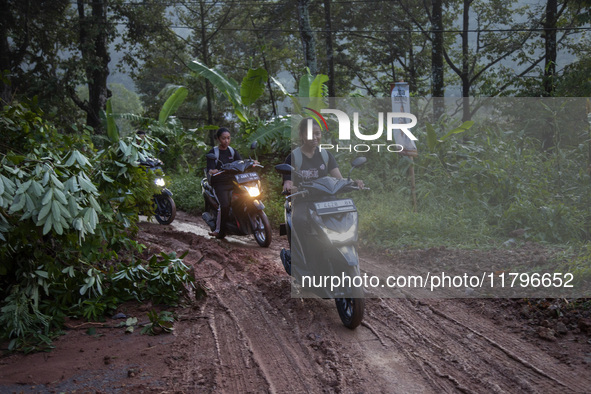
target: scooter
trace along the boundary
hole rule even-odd
[[[337,197],[338,194],[359,190],[355,182],[350,179],[350,172],[347,179],[339,179],[328,176],[305,182],[300,182],[297,187],[298,191],[286,197],[285,208],[285,223],[280,226],[280,235],[288,235],[290,250],[282,249],[280,257],[286,271],[304,291],[309,291],[322,298],[334,299],[342,323],[352,330],[362,322],[365,306],[364,291],[361,285],[358,254],[356,247],[358,236],[358,212],[352,199]],[[284,175],[290,174],[301,179],[301,174],[288,164],[281,164],[275,167],[276,171]],[[366,163],[366,157],[359,157],[352,161],[352,170]]]
[[[163,225],[168,225],[172,223],[176,215],[176,206],[172,196],[173,195],[171,191],[165,187],[165,180],[161,177],[156,177],[154,181],[157,186],[162,188],[161,192],[153,195],[155,217],[158,222]],[[149,159],[140,163],[144,166],[150,171],[161,170],[163,164],[161,160],[157,159]]]
[[[264,211],[265,205],[258,199],[262,191],[259,175],[251,170],[255,167],[264,167],[257,164],[251,158],[244,160],[239,160],[221,165],[221,171],[211,176],[206,172],[201,184],[205,207],[202,217],[212,231],[216,229],[217,212],[219,205],[214,189],[211,185],[211,178],[223,173],[233,174],[233,188],[229,213],[227,222],[222,224],[227,235],[253,235],[258,245],[262,247],[268,247],[272,240],[271,226],[268,218]],[[217,160],[214,153],[206,154],[206,158]],[[253,145],[252,150],[257,145]]]

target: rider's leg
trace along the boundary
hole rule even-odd
[[[232,185],[220,185],[215,187],[216,195],[218,199],[219,203],[217,219],[216,224],[216,231],[211,235],[220,236],[224,236],[224,225],[227,221],[229,214],[231,193],[232,189]]]

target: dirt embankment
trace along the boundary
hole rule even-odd
[[[471,299],[465,300],[367,299],[364,322],[355,331],[343,328],[332,300],[291,298],[289,277],[284,273],[278,255],[286,241],[276,236],[270,249],[260,249],[252,239],[231,237],[224,241],[209,239],[199,218],[180,213],[171,227],[142,222],[140,240],[154,251],[190,252],[184,260],[195,267],[196,274],[208,287],[208,296],[178,310],[174,333],[151,337],[138,333],[125,334],[114,319],[107,327],[95,326],[94,335],[87,334],[89,325],[82,322],[69,322],[71,329],[55,342],[56,348],[51,353],[0,357],[0,392],[170,392],[181,393],[208,392],[340,392],[349,393],[372,392],[429,393],[452,392],[502,392],[587,393],[591,391],[591,336],[585,325],[585,316],[564,320],[537,315],[526,302],[519,300]],[[146,312],[151,306],[125,305],[119,312],[147,322]],[[439,250],[437,258],[445,258],[446,252],[456,259],[459,252]],[[365,257],[361,263],[371,265],[379,256]],[[396,265],[396,254],[386,256]]]

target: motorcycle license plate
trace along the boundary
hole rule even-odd
[[[320,215],[348,212],[352,212],[356,211],[356,208],[352,200],[353,199],[343,199],[341,200],[327,201],[314,203],[317,213]]]
[[[235,177],[238,183],[244,183],[252,181],[256,181],[260,179],[257,173],[242,173],[240,174],[236,174]]]

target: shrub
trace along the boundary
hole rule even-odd
[[[42,114],[18,104],[3,108],[0,124],[0,133],[11,144],[0,152],[0,249],[0,336],[11,340],[11,348],[33,349],[50,344],[50,331],[58,328],[67,314],[74,314],[95,320],[101,319],[105,313],[130,296],[131,286],[120,288],[113,277],[121,268],[122,260],[138,267],[143,247],[131,239],[136,231],[139,211],[150,212],[152,205],[151,196],[155,193],[154,174],[143,169],[137,162],[150,154],[151,144],[149,139],[141,143],[133,136],[113,142],[100,152],[96,152],[90,142],[88,130],[83,130],[81,135],[65,135],[58,132],[52,124],[43,120]],[[158,281],[147,281],[139,298],[158,296],[160,301],[170,302],[173,297],[170,292],[178,292],[181,285],[193,283],[186,268],[173,257],[160,256],[164,263],[151,259],[149,273],[165,280],[165,285]],[[172,270],[177,275],[170,279],[157,272]]]

